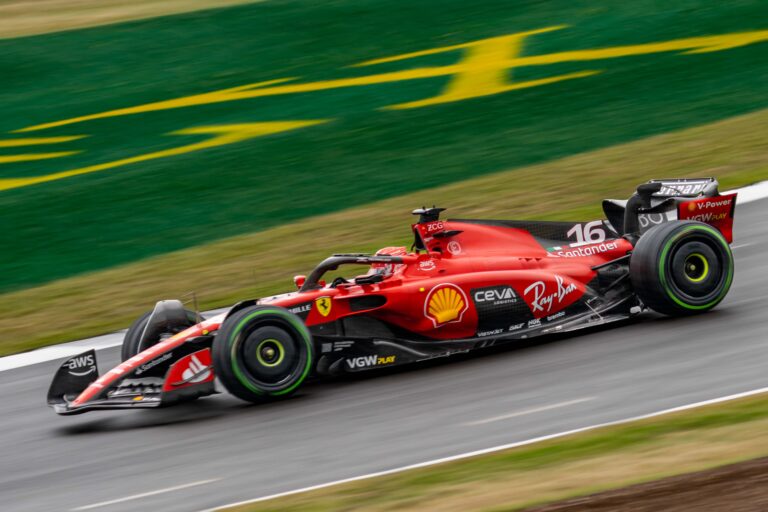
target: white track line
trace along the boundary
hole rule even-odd
[[[92,348],[100,350],[121,345],[123,331],[84,340],[56,345],[32,351],[0,358],[0,372],[53,360],[63,359],[80,353]],[[743,204],[761,199],[768,198],[768,180],[755,184],[721,193],[738,193],[737,204]],[[223,308],[214,312],[224,311],[228,308]]]
[[[121,345],[124,331],[119,332],[83,340],[55,345],[31,351],[0,358],[0,372],[53,360],[61,360],[73,356],[91,349],[100,350]]]
[[[391,469],[288,491],[229,504],[206,510],[201,512],[215,512],[230,508],[312,491],[339,485],[393,474],[473,457],[528,445],[606,427],[620,425],[672,413],[688,410],[724,402],[768,392],[768,387],[753,390],[672,408],[629,418],[589,426],[521,441],[441,458]]]
[[[0,372],[54,360],[63,360],[91,349],[102,350],[122,345],[125,329],[113,333],[77,341],[54,345],[31,351],[8,356],[0,357]],[[222,312],[229,308],[224,308],[202,313],[205,317]]]
[[[768,181],[764,181],[755,184],[732,190],[726,192],[722,192],[722,194],[737,193],[739,194],[737,198],[737,204],[743,204],[759,200],[768,197]]]
[[[475,426],[519,417],[569,406],[590,401],[595,400],[595,397],[587,397],[563,402],[542,406],[527,409],[506,414],[479,420],[463,423],[463,426]]]
[[[195,482],[157,490],[134,495],[116,499],[79,507],[71,509],[71,511],[79,511],[88,510],[133,500],[156,495],[180,490],[192,487],[212,483],[221,480],[220,478]]]

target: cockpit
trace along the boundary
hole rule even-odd
[[[358,285],[379,283],[401,272],[405,265],[411,259],[415,260],[416,256],[408,254],[405,247],[388,247],[377,251],[375,255],[365,254],[336,254],[326,259],[317,266],[308,277],[298,276],[293,279],[301,292],[319,289],[327,285],[322,279],[327,272],[336,270],[343,265],[370,265],[367,273],[360,275],[350,280],[340,276],[334,278],[329,286],[335,288],[341,285],[354,283]]]
[[[403,272],[406,264],[414,262],[419,258],[418,254],[409,253],[406,247],[385,247],[372,255],[359,253],[347,254],[335,254],[321,262],[308,276],[297,276],[293,279],[300,292],[320,289],[327,285],[323,278],[327,272],[336,270],[343,265],[370,265],[366,272],[350,280],[340,276],[334,277],[330,284],[331,289],[351,283],[362,285],[379,283]],[[442,241],[462,231],[445,231],[443,223],[438,217],[445,208],[422,208],[413,210],[412,214],[420,216],[418,222],[412,226],[414,237],[412,251],[442,252]]]

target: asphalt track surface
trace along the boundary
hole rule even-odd
[[[768,386],[768,199],[737,206],[735,243],[736,275],[730,295],[715,311],[694,318],[672,319],[649,314],[624,325],[407,369],[306,385],[294,399],[264,406],[251,406],[224,393],[175,408],[154,411],[94,412],[72,417],[58,417],[44,405],[46,390],[58,363],[52,361],[0,372],[0,508],[5,511],[91,510],[111,512],[133,510],[193,511],[365,474],[621,419]],[[98,352],[102,373],[118,361],[117,347]]]

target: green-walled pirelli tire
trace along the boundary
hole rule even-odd
[[[195,312],[188,310],[184,310],[187,320],[186,322],[170,326],[167,325],[154,327],[153,332],[146,332],[146,340],[143,344],[141,340],[148,321],[154,311],[148,311],[138,318],[129,328],[124,337],[121,349],[121,358],[124,362],[140,352],[181,331],[197,323],[197,316]]]
[[[728,292],[734,276],[734,265],[732,253],[726,240],[716,228],[700,222],[690,221],[674,221],[653,227],[639,239],[632,253],[630,263],[630,275],[635,292],[645,305],[660,313],[673,316],[689,315],[708,311],[721,302]]]
[[[256,305],[236,312],[224,321],[213,343],[213,358],[214,370],[225,387],[234,395],[246,401],[263,402],[286,397],[296,391],[309,375],[314,363],[314,347],[310,332],[299,317],[283,308],[265,305]]]

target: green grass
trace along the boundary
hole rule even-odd
[[[768,454],[764,434],[768,421],[768,397],[761,396],[573,435],[528,446],[328,488],[234,508],[237,512],[384,510],[517,510],[533,504],[544,503],[671,475],[694,471]]]
[[[175,298],[196,290],[202,308],[225,306],[246,298],[265,296],[292,289],[291,276],[308,273],[318,262],[333,252],[372,251],[380,247],[410,243],[410,210],[419,205],[435,203],[448,208],[447,217],[571,219],[589,219],[601,217],[599,202],[606,197],[627,198],[639,182],[662,176],[718,176],[724,189],[768,179],[768,160],[764,136],[768,128],[768,110],[691,129],[675,132],[534,166],[489,175],[410,194],[245,235],[238,236],[111,269],[62,280],[42,286],[0,295],[0,355],[121,329],[161,298]]]
[[[260,0],[112,0],[106,2],[102,0],[26,0],[22,3],[18,0],[0,0],[0,38],[10,38],[110,24],[131,20],[155,17],[159,16],[246,3]]]
[[[451,79],[444,77],[260,98],[90,121],[26,133],[9,132],[38,124],[268,80],[296,77],[296,84],[459,62],[460,51],[367,67],[348,67],[366,60],[556,25],[569,27],[526,38],[523,55],[657,42],[681,38],[766,29],[761,1],[708,2],[692,0],[662,6],[649,0],[606,4],[562,0],[553,2],[356,0],[325,2],[275,1],[54,34],[0,41],[0,130],[6,139],[82,135],[87,137],[66,143],[24,148],[24,152],[82,151],[66,157],[0,165],[0,178],[30,178],[206,140],[202,135],[167,135],[189,127],[270,121],[324,119],[327,123],[196,152],[133,164],[105,171],[0,192],[0,208],[8,246],[0,254],[0,291],[18,290],[246,233],[261,232],[288,223],[497,172],[548,161],[661,133],[703,124],[768,106],[768,65],[765,42],[710,53],[684,54],[679,51],[610,59],[516,68],[511,74],[514,83],[587,70],[601,71],[593,76],[457,102],[409,110],[381,110],[384,106],[434,97]],[[19,148],[0,148],[0,157],[19,153]],[[569,183],[573,176],[564,168],[559,180]],[[318,240],[309,236],[304,245],[314,247]],[[503,187],[516,188],[512,178]]]

